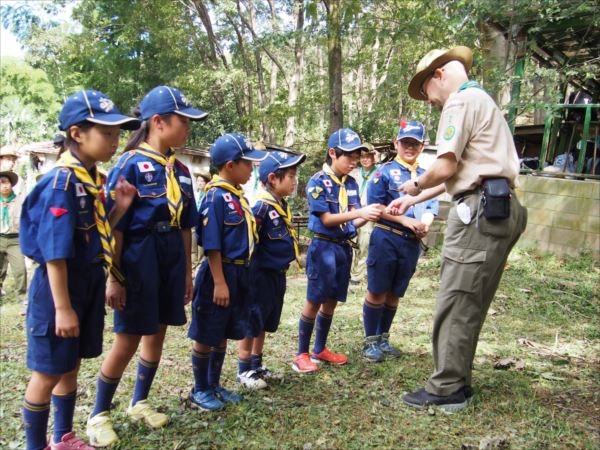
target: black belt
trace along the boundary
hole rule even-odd
[[[19,236],[19,234],[17,233],[4,233],[6,234],[0,233],[0,237],[7,238],[18,238]]]
[[[350,239],[336,238],[331,237],[327,236],[317,233],[314,233],[314,238],[322,240],[336,243],[340,245],[348,245],[352,247],[353,248],[358,248],[358,245],[351,240]]]
[[[250,265],[250,259],[241,259],[243,258],[237,259],[233,259],[225,257],[222,257],[221,259],[223,263],[227,263],[237,265],[241,265],[247,267]]]
[[[155,232],[160,234],[169,232],[174,230],[178,230],[179,228],[171,225],[169,221],[161,221],[154,224],[150,226],[136,230],[127,231],[126,234],[129,235],[140,235],[149,234]]]
[[[399,229],[379,223],[375,223],[375,225],[374,226],[385,230],[401,236],[405,238],[409,239],[418,240],[417,236],[413,233],[408,231],[404,231]]]
[[[477,186],[476,188],[469,190],[456,194],[452,197],[452,201],[456,202],[461,200],[471,195],[477,194],[481,192],[481,186]]]

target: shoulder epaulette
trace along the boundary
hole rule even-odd
[[[73,175],[72,171],[68,168],[60,168],[56,170],[52,186],[54,190],[62,190],[66,191],[68,189],[71,178]]]
[[[129,159],[136,155],[136,151],[130,150],[122,155],[120,159],[117,164],[117,167],[118,165],[120,169],[123,169]]]

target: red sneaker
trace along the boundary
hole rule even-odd
[[[310,357],[308,353],[301,353],[295,357],[292,366],[293,370],[299,373],[309,373],[318,371],[319,367],[313,362],[312,362]]]
[[[318,354],[313,353],[311,356],[311,361],[318,364],[323,361],[338,365],[345,365],[348,361],[348,357],[344,355],[332,352],[325,347],[322,352]]]

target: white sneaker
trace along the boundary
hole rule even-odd
[[[263,389],[267,387],[267,383],[261,378],[259,373],[255,370],[250,370],[237,375],[237,381],[243,386],[248,389],[253,390],[258,390]]]

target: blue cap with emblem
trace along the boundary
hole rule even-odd
[[[213,162],[217,167],[229,161],[234,161],[242,159],[258,162],[264,160],[267,156],[267,152],[255,149],[251,142],[242,135],[235,133],[228,133],[218,138],[213,144],[210,149],[210,155]]]
[[[426,138],[426,133],[425,126],[421,122],[417,121],[412,121],[406,122],[402,121],[401,125],[396,138],[398,141],[407,138],[412,138],[420,142],[420,143],[424,143]]]
[[[150,91],[143,99],[139,105],[141,117],[144,121],[156,114],[163,114],[174,113],[188,118],[195,121],[203,120],[207,117],[208,113],[202,111],[191,107],[190,103],[186,97],[178,89],[167,86],[157,86]]]
[[[269,174],[275,172],[280,169],[290,168],[299,165],[306,159],[306,155],[303,154],[297,155],[281,151],[270,151],[264,160],[260,163],[259,170],[259,178],[262,183],[267,183]]]
[[[101,92],[93,90],[82,90],[68,97],[59,115],[59,129],[64,132],[70,127],[85,121],[101,125],[114,126],[119,125],[122,129],[134,130],[140,127],[140,121],[135,118],[122,115],[111,100],[106,95]]]
[[[327,148],[338,148],[346,152],[351,152],[357,150],[369,150],[362,142],[358,134],[351,129],[347,128],[342,128],[332,134],[328,139]]]

